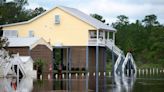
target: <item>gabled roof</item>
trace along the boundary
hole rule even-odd
[[[64,10],[74,16],[89,24],[97,28],[98,29],[104,29],[112,31],[116,31],[117,30],[112,27],[107,25],[92,17],[74,8],[64,7],[65,6],[60,6],[60,8]]]
[[[16,23],[10,24],[2,25],[3,27],[10,26],[18,25],[25,24],[29,23],[35,20],[51,11],[56,8],[59,8],[68,13],[74,16],[75,17],[76,17],[81,20],[85,22],[98,29],[103,29],[109,31],[115,31],[117,30],[112,27],[107,25],[92,17],[74,8],[71,8],[63,6],[58,6],[56,7],[55,7],[39,15],[28,21]]]
[[[34,48],[37,44],[43,44],[47,46],[48,48],[52,50],[52,48],[44,39],[36,37],[23,37],[25,38],[21,37],[12,37],[8,38],[9,45],[7,46],[9,47],[29,47],[30,49]]]

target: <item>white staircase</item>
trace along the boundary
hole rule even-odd
[[[4,68],[3,73],[4,71],[4,76],[8,76],[7,75],[11,69],[12,65],[13,65],[11,61],[10,63],[4,63],[4,67],[3,70]]]
[[[14,58],[11,58],[9,61],[11,62],[3,61],[5,62],[0,62],[0,70],[1,68],[0,73],[1,78],[2,77],[6,77],[9,73],[10,75],[10,71],[12,71],[12,73],[16,72],[15,73],[17,72],[13,71],[15,69],[12,70],[11,68],[13,67],[14,69],[14,65],[17,65],[19,70],[20,70],[23,75],[24,78],[26,75],[25,69],[21,62],[20,58],[18,57],[20,56],[14,56]]]
[[[136,67],[133,57],[131,53],[127,53],[126,58],[122,50],[117,47],[111,39],[107,40],[105,44],[107,48],[108,47],[111,51],[112,49],[115,54],[116,56],[117,54],[117,59],[114,66],[114,71],[116,74],[125,73],[125,70],[127,62],[130,61],[132,65],[135,72],[133,73],[136,73]]]

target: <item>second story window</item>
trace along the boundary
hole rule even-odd
[[[34,32],[33,31],[29,31],[29,37],[34,37]]]
[[[60,24],[60,16],[59,15],[55,15],[55,24]]]
[[[18,37],[18,32],[15,30],[6,30],[4,31],[3,32],[3,36],[6,37]]]

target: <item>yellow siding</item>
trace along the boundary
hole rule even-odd
[[[86,46],[88,42],[89,37],[88,30],[92,30],[95,29],[95,28],[88,24],[71,15],[64,11],[58,8],[56,8],[46,14],[42,16],[30,23],[21,25],[12,26],[8,27],[4,27],[4,30],[17,30],[20,37],[28,37],[28,31],[32,30],[33,32],[34,30],[34,34],[36,37],[40,37],[44,38],[47,42],[51,41],[50,42],[53,47],[55,44],[60,42],[61,43],[65,46]],[[61,23],[59,24],[55,24],[55,21],[54,16],[57,14],[59,14],[61,18]]]

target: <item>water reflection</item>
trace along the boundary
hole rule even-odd
[[[54,90],[55,92],[62,91],[73,92],[71,91],[80,92],[89,92],[87,91],[95,92],[96,88],[96,80],[95,76],[86,76],[75,78],[75,76],[70,77],[72,78],[61,79],[41,80],[34,80],[30,77],[28,77],[21,79],[18,82],[16,78],[8,78],[0,79],[0,92],[48,92]],[[112,91],[115,92],[120,92],[123,90],[125,90],[127,92],[131,91],[132,88],[134,83],[135,78],[130,78],[123,76],[116,76],[115,74],[114,81],[116,87],[113,87]],[[106,83],[108,77],[100,76],[99,79],[99,92],[106,92],[107,90],[106,86],[107,82]]]
[[[39,79],[35,80],[30,77],[27,77],[19,80],[19,81],[15,78],[0,78],[0,92],[95,92],[96,90],[96,80],[95,76],[91,75],[89,76],[83,75],[85,76],[78,75],[78,77],[77,77],[73,75],[70,77],[69,77],[65,75],[65,77],[64,79],[60,79],[40,80]],[[164,75],[162,74],[158,76],[163,76],[161,77],[154,77],[154,76],[150,78],[149,77],[139,78],[136,79],[136,76],[126,77],[128,76],[122,75],[116,75],[113,77],[102,76],[104,75],[99,76],[99,82],[98,87],[99,85],[99,91],[97,92],[143,92],[153,90],[155,91],[158,90],[158,92],[163,92],[164,88],[163,89],[164,83]]]
[[[135,74],[133,77],[133,75],[129,77],[125,75],[126,74],[120,75],[114,74],[114,79],[115,87],[112,88],[112,91],[115,92],[125,92],[123,91],[128,92],[132,92],[133,90],[133,88],[136,78]]]
[[[9,79],[6,78],[0,79],[0,92],[31,92],[33,88],[33,79],[29,77],[28,77],[18,80],[15,78],[7,78]]]

